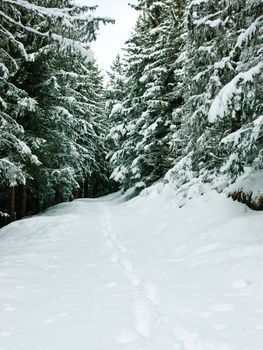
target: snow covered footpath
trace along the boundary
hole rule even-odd
[[[11,224],[0,231],[0,350],[116,350],[120,349],[135,350],[263,350],[263,212],[252,212],[244,206],[212,191],[187,201],[183,206],[173,196],[169,189],[159,194],[157,190],[152,190],[148,196],[142,196],[125,203],[113,196],[92,200],[81,200],[59,205],[40,215]]]

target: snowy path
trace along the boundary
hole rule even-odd
[[[141,199],[125,203],[114,200],[81,200],[55,207],[44,214],[12,224],[0,231],[0,350],[119,350],[261,350],[263,342],[263,271],[262,267],[263,247],[263,213],[246,212],[245,207],[217,195],[212,194],[193,201],[181,209],[172,201],[165,198]]]

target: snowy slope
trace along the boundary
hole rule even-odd
[[[263,345],[263,213],[253,212],[245,207],[211,191],[207,191],[203,196],[192,195],[193,199],[182,203],[182,198],[176,200],[169,185],[160,193],[157,185],[150,192],[128,202],[112,196],[95,200],[81,200],[59,205],[38,216],[14,223],[0,231],[0,350],[119,350],[261,350]]]

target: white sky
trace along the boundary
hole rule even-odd
[[[131,8],[127,3],[136,3],[136,0],[75,0],[76,3],[86,5],[98,5],[99,7],[95,14],[100,16],[111,17],[115,19],[115,24],[107,24],[105,27],[102,23],[97,40],[92,46],[95,56],[100,67],[105,70],[109,70],[111,63],[119,52],[121,55],[121,48],[129,37],[136,20],[136,11]]]

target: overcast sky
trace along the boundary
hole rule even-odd
[[[127,3],[136,3],[136,0],[75,0],[75,3],[87,5],[98,5],[99,7],[95,14],[102,16],[111,17],[116,20],[116,24],[101,25],[100,33],[96,43],[92,45],[97,61],[102,69],[108,70],[112,62],[118,53],[121,53],[121,48],[129,37],[136,20],[136,11],[131,8]]]

